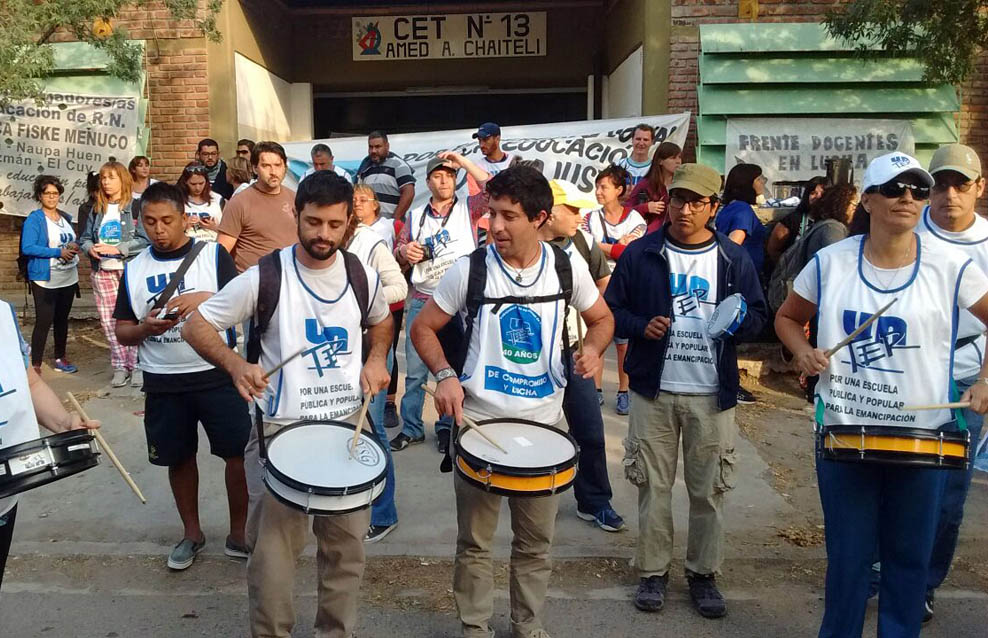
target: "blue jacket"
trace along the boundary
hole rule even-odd
[[[44,213],[41,209],[37,209],[28,215],[22,228],[20,249],[23,254],[29,257],[27,264],[27,276],[29,281],[49,281],[51,277],[50,270],[50,259],[59,257],[61,253],[61,248],[50,248],[46,219]],[[71,223],[72,218],[69,214],[59,211],[59,213]]]
[[[654,316],[671,316],[672,302],[669,267],[663,252],[668,223],[660,229],[629,244],[617,263],[604,296],[615,318],[615,336],[629,338],[629,343],[624,367],[630,381],[630,388],[643,396],[654,398],[660,394],[660,383],[669,339],[652,340],[644,337],[645,327]],[[739,381],[737,365],[736,342],[754,337],[759,334],[768,318],[768,311],[757,273],[747,251],[719,232],[715,232],[718,255],[717,282],[717,304],[733,293],[741,293],[747,303],[747,314],[734,337],[724,339],[718,355],[717,367],[719,378],[718,405],[722,411],[736,406]]]

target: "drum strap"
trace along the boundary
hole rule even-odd
[[[259,455],[259,459],[266,459],[266,448],[263,427],[263,413],[259,406],[257,406],[255,401],[254,411],[255,409],[255,414],[254,421],[257,432]]]
[[[177,269],[166,286],[158,296],[151,309],[163,308],[181,284],[184,277],[200,252],[205,248],[207,242],[197,242],[193,239],[194,244]]]
[[[259,362],[261,351],[261,340],[277,308],[280,294],[282,267],[279,249],[261,258],[258,263],[259,285],[255,315],[251,318],[251,322],[246,349],[246,361],[253,363]],[[342,256],[347,276],[357,300],[361,315],[360,324],[365,333],[369,325],[368,317],[370,296],[369,283],[362,264],[356,255],[341,249],[337,252]],[[369,350],[365,342],[363,349],[363,358],[367,357]]]

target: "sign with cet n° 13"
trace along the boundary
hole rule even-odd
[[[547,52],[546,12],[507,12],[462,14],[352,17],[352,50],[354,61],[372,61],[545,56]]]

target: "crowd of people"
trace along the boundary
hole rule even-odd
[[[925,411],[912,428],[967,430],[972,461],[988,402],[988,363],[981,361],[988,310],[988,223],[974,212],[985,185],[979,158],[968,146],[948,145],[936,153],[928,170],[903,152],[874,159],[860,186],[810,179],[795,210],[769,227],[755,213],[767,186],[760,166],[739,163],[725,177],[705,164],[683,163],[682,150],[643,123],[634,129],[629,158],[599,170],[592,198],[567,181],[545,179],[537,164],[501,150],[499,125],[486,122],[475,132],[481,159],[443,151],[430,161],[423,176],[429,200],[413,207],[418,178],[380,130],[368,135],[368,154],[353,175],[335,164],[329,145],[316,144],[295,192],[284,185],[288,157],[278,142],[238,140],[235,158],[223,161],[217,141],[204,139],[174,185],[153,180],[148,157],[108,162],[88,177],[89,199],[75,220],[58,206],[64,188],[56,177],[40,175],[33,190],[40,205],[23,223],[21,257],[36,309],[26,380],[34,394],[48,392],[40,378],[48,332],[54,328],[54,371],[77,372],[66,350],[69,313],[79,290],[79,256],[89,257],[93,295],[110,351],[113,385],[142,387],[149,462],[166,468],[184,533],[166,561],[175,571],[190,567],[206,543],[198,514],[197,426],[204,427],[212,454],[224,460],[230,519],[225,554],[248,559],[249,618],[254,636],[289,636],[296,619],[292,599],[295,560],[304,548],[309,516],[272,495],[263,482],[264,439],[303,419],[334,419],[359,425],[361,403],[369,401],[368,421],[388,460],[385,488],[369,509],[313,518],[319,574],[318,635],[349,637],[355,626],[365,544],[379,541],[398,527],[394,454],[426,440],[424,385],[435,379],[435,446],[449,469],[464,419],[526,418],[568,432],[579,447],[574,492],[579,517],[610,533],[626,527],[613,505],[604,442],[603,355],[613,342],[617,355],[616,413],[629,416],[623,463],[625,476],[638,490],[635,607],[649,613],[663,609],[674,547],[671,498],[681,448],[690,508],[685,574],[693,607],[706,619],[728,613],[716,580],[723,562],[723,500],[737,482],[735,405],[755,400],[740,384],[736,344],[775,330],[815,407],[817,432],[844,425],[883,427],[895,418],[837,400],[865,380],[879,406],[910,400],[965,401],[966,409]],[[879,635],[916,635],[950,566],[972,471],[842,463],[819,455],[817,465],[829,560],[822,636],[860,635],[870,587],[880,594]],[[464,637],[492,637],[492,547],[502,495],[479,488],[455,473],[457,531],[453,589]],[[551,567],[549,558],[560,495],[508,495],[512,526],[511,633],[517,638],[548,638],[541,621]],[[842,350],[826,352],[884,304],[894,294],[893,312]],[[716,312],[739,295],[746,307],[720,335],[707,330]],[[37,422],[56,430],[85,426],[52,408],[38,408]],[[12,532],[15,506],[0,512],[0,542]],[[404,371],[395,351],[404,330]],[[456,192],[460,174],[467,178],[469,195]],[[268,374],[297,350],[305,355]],[[330,408],[309,398],[334,395]]]

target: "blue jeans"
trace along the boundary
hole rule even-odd
[[[965,409],[963,413],[970,436],[970,464],[967,470],[952,470],[946,471],[935,539],[927,576],[927,588],[931,590],[940,586],[948,573],[956,547],[963,515],[963,508],[970,485],[974,469],[974,458],[977,444],[980,439],[984,417],[969,409]],[[958,395],[962,395],[978,378],[957,382]]]
[[[403,426],[402,432],[413,439],[423,437],[425,429],[422,417],[425,394],[421,387],[429,379],[429,369],[419,356],[415,349],[410,336],[412,323],[425,304],[424,300],[412,297],[406,304],[405,318],[406,326],[405,342],[406,372],[404,393],[400,402],[400,414]],[[451,430],[453,420],[449,417],[442,417],[435,423],[435,430],[437,434],[442,430]]]
[[[384,527],[394,525],[398,520],[395,499],[396,480],[394,463],[384,423],[384,413],[388,389],[384,388],[372,398],[368,411],[374,432],[380,444],[384,447],[387,460],[386,481],[384,490],[378,498],[372,503],[371,525]],[[391,369],[394,354],[389,351],[387,363],[387,368]]]
[[[569,427],[569,431],[580,447],[577,475],[574,484],[574,492],[579,510],[592,514],[610,506],[612,493],[607,470],[603,421],[593,378],[585,379],[575,372],[574,365],[569,365],[567,372],[567,383],[563,398],[563,410]]]
[[[943,481],[949,471],[875,464],[843,462],[818,458],[816,463],[819,489],[824,516],[828,564],[826,578],[824,615],[819,634],[820,638],[845,638],[862,634],[872,564],[877,546],[881,563],[881,575],[878,622],[878,638],[917,638],[920,634],[926,590],[928,559],[932,550],[936,528],[936,518],[930,514],[939,510]]]

